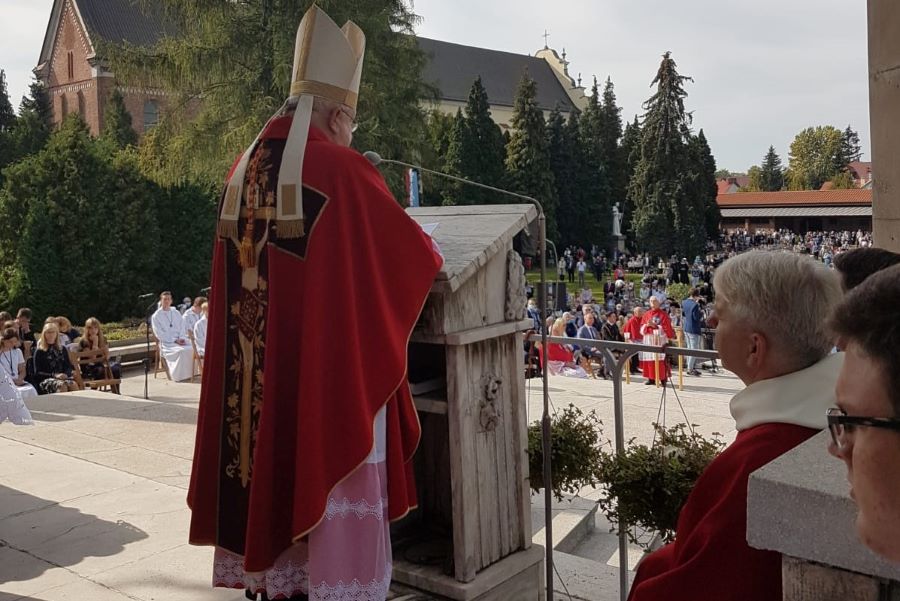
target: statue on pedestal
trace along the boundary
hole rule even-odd
[[[613,221],[612,222],[613,228],[612,232],[614,237],[618,238],[622,237],[621,230],[621,222],[623,217],[623,213],[619,209],[619,203],[616,203],[612,208]]]

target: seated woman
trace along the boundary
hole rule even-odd
[[[55,322],[45,323],[38,342],[37,349],[34,354],[35,371],[34,380],[40,393],[44,394],[73,391],[78,389],[77,383],[73,380],[74,369],[70,361],[68,351],[61,345],[59,329]]]
[[[38,394],[35,388],[25,380],[26,376],[26,365],[25,358],[19,346],[18,330],[14,328],[6,328],[0,336],[0,370],[8,376],[11,383],[18,391],[23,399],[34,397]]]
[[[91,317],[86,320],[84,327],[84,334],[78,339],[77,346],[77,352],[90,351],[103,351],[108,361],[109,353],[109,346],[102,332],[102,324],[98,319]],[[82,375],[87,379],[105,379],[106,376],[103,363],[92,363],[82,366]],[[121,375],[121,368],[119,364],[114,362],[109,362],[109,366],[112,373],[113,378],[120,379]]]
[[[547,368],[552,375],[561,375],[584,378],[588,377],[584,369],[577,364],[572,346],[553,342],[547,344]],[[565,328],[566,324],[564,318],[559,318],[553,324],[550,330],[550,336],[555,337],[566,337]],[[542,350],[540,354],[541,358],[542,368],[544,363],[544,354]]]
[[[76,340],[80,337],[80,333],[78,331],[65,316],[59,316],[54,318],[59,328],[60,336],[60,344],[64,347],[70,347],[70,350],[75,350],[73,346]]]

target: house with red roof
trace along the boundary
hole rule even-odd
[[[743,192],[719,194],[716,200],[721,212],[721,227],[727,230],[740,228],[748,230],[787,228],[794,232],[859,230],[872,231],[872,192],[871,187],[859,189],[762,192]]]

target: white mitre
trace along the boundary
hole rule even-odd
[[[297,104],[280,167],[276,201],[276,235],[280,238],[296,238],[304,235],[302,200],[302,168],[315,96],[356,109],[365,49],[365,35],[355,23],[348,21],[340,29],[329,16],[314,4],[304,15],[297,32],[290,99],[298,98]],[[262,131],[242,156],[228,184],[219,224],[219,234],[224,237],[237,238],[245,174],[250,157],[261,136]]]

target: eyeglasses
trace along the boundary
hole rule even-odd
[[[839,450],[844,449],[847,445],[847,437],[857,426],[874,427],[892,430],[900,432],[900,419],[892,418],[867,417],[857,416],[848,416],[845,411],[839,408],[831,408],[826,411],[827,422],[834,444]]]
[[[354,115],[342,106],[340,109],[351,121],[351,127],[350,129],[351,133],[355,133],[357,130],[359,125]]]

